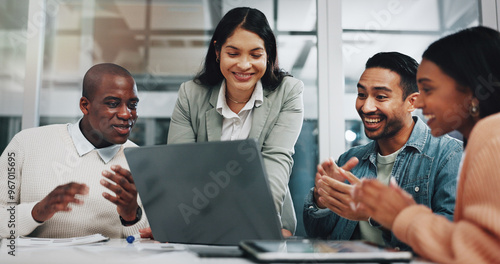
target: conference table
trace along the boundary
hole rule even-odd
[[[15,257],[9,254],[10,249],[6,245],[6,239],[2,239],[0,247],[0,263],[4,264],[29,263],[45,263],[56,264],[60,263],[93,264],[103,263],[110,264],[118,263],[123,264],[137,264],[146,263],[150,264],[159,263],[180,263],[184,264],[195,263],[223,263],[242,264],[255,263],[250,259],[233,255],[238,249],[237,247],[197,245],[188,245],[168,243],[160,243],[150,240],[146,240],[142,239],[133,243],[129,243],[124,239],[111,239],[106,242],[101,242],[83,245],[59,246],[29,246],[17,247],[15,250]],[[419,259],[415,259],[410,262],[411,264],[430,263]],[[227,256],[220,255],[221,252]]]

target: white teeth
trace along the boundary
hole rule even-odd
[[[374,119],[372,118],[365,118],[365,121],[368,123],[377,123],[381,121],[381,119],[379,118]]]
[[[425,119],[429,120],[435,118],[435,115],[424,115]]]
[[[250,75],[252,74],[247,74],[235,73],[236,76],[244,78],[252,76]]]

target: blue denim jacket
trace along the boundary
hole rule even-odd
[[[438,138],[431,136],[430,130],[422,120],[414,116],[415,125],[410,137],[395,161],[391,176],[395,178],[399,186],[412,195],[417,203],[425,205],[433,210],[433,212],[444,216],[452,221],[455,204],[456,185],[459,166],[463,150],[462,142],[446,135]],[[358,221],[352,221],[339,216],[328,209],[318,209],[313,201],[313,188],[305,199],[303,218],[306,232],[309,237],[338,240],[359,239]],[[376,178],[377,174],[376,159],[378,150],[377,143],[373,141],[366,145],[352,148],[340,156],[336,164],[343,165],[352,157],[357,157],[360,163],[352,170],[353,174],[360,178]],[[385,231],[382,235],[387,246],[398,248],[402,250],[412,250],[407,245],[401,242],[390,231]]]

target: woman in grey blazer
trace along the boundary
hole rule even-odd
[[[294,146],[301,130],[303,119],[303,83],[279,69],[276,40],[264,14],[257,9],[247,8],[236,8],[229,11],[218,24],[212,37],[203,68],[193,80],[182,84],[180,88],[177,102],[171,119],[167,144],[178,143],[244,139],[255,138],[260,145],[275,205],[283,227],[282,232],[284,236],[290,236],[295,232],[296,220],[288,185],[293,163]]]

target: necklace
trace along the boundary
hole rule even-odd
[[[248,102],[249,100],[249,99],[245,101],[241,102],[237,101],[233,99],[228,95],[226,95],[226,98],[230,100],[232,102],[236,104],[244,104]]]

